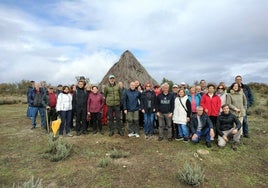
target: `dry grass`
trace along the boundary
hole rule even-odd
[[[240,146],[236,152],[230,149],[230,145],[223,149],[218,149],[214,143],[211,149],[206,148],[204,142],[196,145],[189,143],[185,143],[176,141],[170,142],[166,140],[159,142],[155,139],[145,140],[143,133],[141,138],[128,138],[127,136],[121,137],[117,134],[112,137],[108,137],[108,128],[104,127],[105,135],[94,134],[62,138],[67,142],[73,145],[71,154],[66,160],[57,162],[52,162],[42,157],[48,147],[48,135],[41,130],[40,125],[34,130],[30,130],[30,120],[26,118],[26,105],[20,104],[2,105],[0,111],[0,174],[0,187],[12,187],[13,183],[17,183],[21,184],[33,176],[36,178],[41,178],[44,187],[168,187],[188,187],[184,183],[178,180],[176,176],[178,171],[182,169],[186,161],[190,163],[194,163],[200,166],[205,172],[205,178],[204,183],[199,187],[234,187],[234,185],[241,187],[267,187],[268,183],[268,145],[267,141],[268,131],[267,120],[261,116],[255,115],[249,116],[249,120],[251,135],[251,139],[244,139],[244,145]],[[104,168],[99,166],[100,160],[105,158],[115,149],[121,152],[128,153],[127,158],[112,159],[110,163]],[[209,154],[205,156],[197,156],[196,151],[201,148],[209,151]]]

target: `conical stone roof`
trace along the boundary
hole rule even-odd
[[[118,62],[115,63],[105,75],[100,83],[100,85],[105,85],[108,83],[108,79],[109,75],[114,75],[116,79],[116,82],[122,81],[123,82],[125,87],[128,88],[131,81],[139,80],[142,85],[143,85],[149,82],[149,83],[153,85],[153,86],[158,84],[157,81],[152,78],[146,70],[139,62],[131,52],[127,50],[121,56]]]

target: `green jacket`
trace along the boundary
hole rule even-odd
[[[114,84],[113,86],[109,84],[107,85],[106,86],[104,90],[104,95],[106,102],[107,105],[110,106],[115,106],[120,105],[121,95],[121,91],[118,85]]]

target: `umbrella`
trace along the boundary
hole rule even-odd
[[[52,126],[51,124],[53,135],[54,133],[54,137],[56,137],[57,132],[59,129],[61,123],[61,119],[60,118],[56,119],[58,120],[52,121]]]

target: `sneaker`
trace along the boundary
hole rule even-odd
[[[174,140],[180,141],[183,140],[183,137],[179,137]]]
[[[140,137],[140,135],[136,133],[135,132],[135,137],[138,138]]]
[[[211,143],[210,142],[206,142],[206,145],[209,149],[211,147]]]
[[[72,137],[74,136],[70,133],[68,133],[67,135],[68,137]]]
[[[188,142],[190,140],[187,138],[183,138],[183,142]]]
[[[129,132],[128,137],[134,137],[136,135],[134,133],[130,133]]]
[[[163,139],[163,137],[159,137],[158,140],[158,141],[162,141]]]
[[[147,135],[145,135],[145,139],[149,139],[149,136]]]

